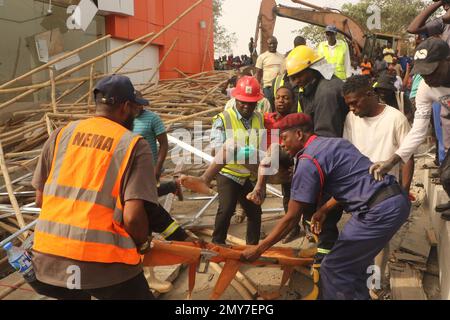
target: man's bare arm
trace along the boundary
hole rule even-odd
[[[259,83],[261,83],[261,81],[263,77],[263,70],[258,68],[255,69],[257,70],[256,77]]]
[[[169,145],[167,135],[167,133],[162,133],[164,134],[161,134],[156,137],[159,143],[159,148],[157,160],[155,168],[155,174],[158,182],[160,177],[163,165],[168,153]]]
[[[43,192],[40,190],[36,190],[35,204],[37,206],[35,207],[42,208],[43,196]]]
[[[412,156],[402,167],[402,187],[409,193],[410,188],[414,172],[414,160]]]
[[[425,32],[426,32],[426,30],[425,26],[426,22],[431,15],[443,5],[442,1],[438,1],[431,4],[426,8],[418,15],[417,15],[407,28],[407,32],[414,34],[419,34]]]

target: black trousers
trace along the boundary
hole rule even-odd
[[[439,168],[439,172],[440,178],[441,183],[448,196],[450,197],[450,154],[447,150],[447,154]]]
[[[257,245],[260,239],[261,221],[262,212],[261,207],[246,199],[246,195],[253,190],[253,186],[248,178],[243,186],[224,176],[219,174],[216,179],[217,179],[218,196],[219,200],[219,206],[215,221],[215,228],[213,233],[212,242],[219,244],[225,244],[226,238],[230,224],[231,219],[235,211],[238,200],[247,215],[247,225],[246,242],[250,245]]]
[[[157,189],[158,195],[158,197],[161,197],[170,193],[175,193],[177,189],[177,185],[176,185],[175,181],[168,181],[170,182],[165,182],[161,183]]]
[[[60,300],[89,300],[94,297],[100,300],[151,300],[155,299],[149,287],[143,272],[142,271],[139,275],[125,282],[111,286],[101,288],[80,290],[76,289],[71,290],[67,288],[50,285],[36,280],[30,283],[29,283],[37,293]]]
[[[157,205],[149,202],[145,202],[144,206],[146,211],[148,215],[149,225],[149,229],[151,232],[162,233],[175,221],[170,215],[161,205]],[[184,241],[188,236],[186,232],[179,226],[172,234],[165,238],[166,240],[171,241]]]

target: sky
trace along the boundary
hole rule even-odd
[[[237,42],[233,47],[233,54],[248,54],[248,45],[250,37],[254,37],[255,28],[260,6],[261,0],[223,0],[223,14],[219,21],[228,31],[236,33],[237,38]],[[292,49],[294,36],[296,35],[291,32],[301,28],[305,24],[289,19],[277,17],[274,34],[277,38],[279,43],[278,48],[279,52],[284,53]],[[310,3],[324,7],[340,8],[345,3],[356,3],[360,1],[356,0],[306,0]],[[301,6],[289,0],[276,0],[277,4],[281,4],[294,7]]]

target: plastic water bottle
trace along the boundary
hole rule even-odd
[[[14,247],[10,241],[3,247],[7,252],[8,260],[11,265],[15,269],[24,277],[27,282],[31,282],[36,280],[31,258],[27,251],[22,248]]]

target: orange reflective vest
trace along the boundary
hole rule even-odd
[[[141,261],[133,240],[123,227],[123,204],[120,195],[122,179],[134,147],[141,137],[134,134],[115,122],[101,117],[96,117],[81,121],[71,122],[58,133],[51,169],[43,191],[43,205],[35,231],[33,249],[40,252],[81,261],[107,263],[121,263],[135,265]]]

